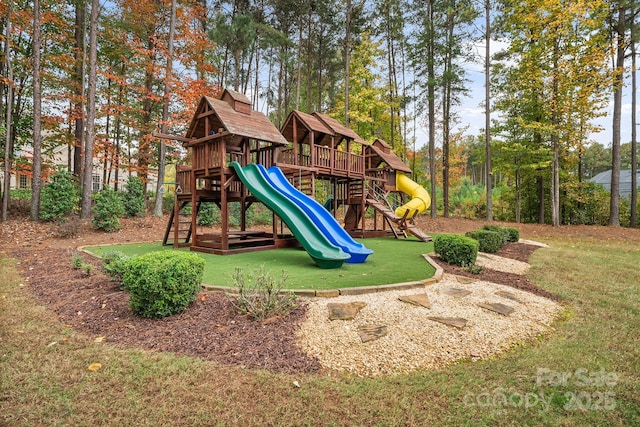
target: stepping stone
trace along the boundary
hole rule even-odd
[[[513,293],[505,291],[499,291],[495,292],[496,295],[509,299],[519,303],[522,303],[522,301],[516,297]]]
[[[507,315],[514,311],[514,308],[501,303],[479,303],[478,306],[498,313],[506,316]]]
[[[431,304],[427,294],[416,294],[414,295],[400,296],[398,299],[403,302],[411,304],[428,308],[431,308]]]
[[[471,291],[465,289],[452,287],[451,288],[447,288],[442,290],[442,293],[454,297],[464,297],[472,293]]]
[[[475,279],[470,277],[455,275],[456,279],[459,283],[466,284],[470,284],[475,282],[477,280]]]
[[[388,334],[387,326],[383,325],[366,325],[358,327],[358,333],[360,337],[362,342],[365,343],[371,341],[376,340]]]
[[[367,303],[361,302],[354,302],[350,303],[328,303],[327,307],[329,311],[329,320],[350,320],[354,319],[361,309],[365,307]]]
[[[466,319],[457,317],[443,317],[431,316],[433,317],[428,317],[428,319],[441,323],[459,328],[463,328],[466,325],[467,321]]]

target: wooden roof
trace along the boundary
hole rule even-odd
[[[314,142],[319,145],[330,145],[331,138],[336,135],[335,134],[332,129],[327,126],[323,122],[313,115],[296,110],[293,110],[289,115],[282,128],[282,135],[288,140],[294,142],[302,142],[312,131],[314,134]],[[295,122],[298,128],[297,134],[298,141],[293,141],[293,128]]]
[[[367,144],[357,133],[338,122],[337,120],[327,115],[316,112],[312,114],[315,116],[327,126],[333,130],[335,134],[343,136],[346,138],[362,144]]]
[[[367,146],[367,150],[372,150],[375,154],[373,161],[374,164],[378,165],[383,162],[387,164],[391,168],[395,170],[411,173],[411,168],[402,161],[392,150],[388,143],[380,139],[376,139],[373,144]]]
[[[263,113],[247,108],[250,104],[246,96],[226,89],[220,99],[207,96],[202,97],[187,131],[187,138],[200,138],[205,137],[205,119],[210,118],[210,129],[217,132],[221,129],[235,136],[244,137],[281,145],[287,145],[287,141],[279,131],[268,119]]]

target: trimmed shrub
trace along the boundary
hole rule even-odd
[[[200,289],[205,262],[198,254],[173,251],[156,251],[133,258],[126,262],[124,274],[122,279],[125,290],[130,293],[129,307],[138,315],[151,318],[161,318],[182,312],[190,304],[195,300]]]
[[[127,261],[132,258],[119,251],[112,251],[107,253],[102,257],[103,263],[103,269],[108,276],[114,281],[122,282],[123,277],[125,270]]]
[[[79,207],[80,196],[76,185],[76,180],[70,172],[64,171],[59,171],[52,176],[52,180],[43,186],[41,195],[40,210],[39,216],[44,221],[59,220],[63,221]]]
[[[96,228],[107,232],[120,231],[121,225],[119,218],[124,214],[124,209],[122,201],[117,192],[108,187],[94,195],[95,204],[93,209],[94,215],[92,223]]]
[[[129,217],[142,216],[145,211],[145,203],[144,184],[141,178],[136,176],[130,176],[125,186],[125,190],[121,195],[124,208],[124,213]]]
[[[503,244],[507,242],[509,237],[508,234],[504,228],[498,225],[493,225],[485,224],[482,229],[485,230],[492,231],[498,233],[502,236],[503,242]]]
[[[504,227],[504,229],[507,234],[507,242],[518,242],[520,238],[519,235],[519,230],[515,228],[511,227]]]
[[[505,227],[506,232],[507,230],[508,237],[507,241],[510,242],[518,242],[520,238],[518,229],[511,227]]]
[[[256,320],[262,320],[272,315],[282,315],[288,313],[290,309],[295,308],[296,295],[291,292],[284,293],[280,291],[287,277],[284,270],[279,280],[274,278],[261,266],[259,270],[250,275],[245,279],[242,269],[236,268],[232,279],[237,290],[238,294],[228,298],[232,303],[240,312],[245,313]]]
[[[479,245],[479,251],[484,252],[491,253],[495,253],[503,246],[505,239],[504,235],[496,231],[480,229],[481,230],[470,231],[466,233],[466,236],[478,241]]]
[[[439,235],[434,237],[434,251],[447,263],[464,267],[475,264],[479,246],[479,242],[471,238],[459,235],[446,234],[444,235]]]
[[[519,242],[519,232],[516,228],[510,227],[505,227],[497,225],[492,225],[486,224],[482,229],[499,232],[504,238],[504,242]]]

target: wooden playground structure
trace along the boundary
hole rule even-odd
[[[180,141],[188,151],[185,161],[177,167],[175,204],[164,234],[163,244],[176,247],[189,246],[192,250],[224,255],[296,245],[298,241],[283,227],[282,220],[273,213],[273,226],[270,232],[247,229],[247,211],[252,204],[259,201],[240,180],[236,171],[228,165],[233,161],[241,165],[260,164],[266,168],[277,166],[297,189],[314,198],[319,184],[330,189],[331,197],[324,205],[332,212],[344,211],[344,228],[353,237],[376,237],[392,234],[397,238],[413,235],[424,242],[432,240],[415,225],[414,220],[419,211],[407,209],[400,216],[391,201],[394,193],[398,196],[397,174],[411,173],[410,168],[395,155],[388,144],[380,139],[369,145],[357,134],[331,117],[318,113],[309,114],[292,110],[280,131],[263,114],[252,109],[251,103],[245,95],[225,89],[219,99],[205,96],[200,101],[184,137],[157,134],[158,137]],[[213,233],[197,225],[197,215],[203,203],[215,203],[221,211],[220,231]],[[229,207],[237,203],[239,215],[239,225],[231,227]]]

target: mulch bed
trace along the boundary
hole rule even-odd
[[[442,267],[444,272],[461,276],[469,277],[478,280],[496,283],[511,287],[553,300],[558,301],[559,297],[533,284],[527,277],[517,274],[503,272],[487,268],[483,268],[481,273],[477,274],[472,273],[459,266],[449,264],[443,261],[436,255],[433,259]],[[520,261],[527,262],[531,254],[540,247],[535,245],[507,242],[495,255]]]
[[[136,347],[152,351],[169,352],[211,360],[231,365],[287,372],[316,371],[320,369],[319,363],[298,349],[295,344],[295,331],[305,315],[305,306],[301,305],[284,318],[277,317],[258,322],[239,314],[225,296],[218,292],[201,291],[193,304],[182,313],[159,320],[142,318],[133,314],[128,306],[129,295],[100,271],[100,261],[85,255],[85,262],[95,266],[89,277],[83,271],[71,269],[72,252],[55,250],[17,252],[23,276],[28,277],[31,288],[38,298],[56,313],[62,323],[93,337],[105,337],[103,341],[125,347]]]
[[[100,261],[83,254],[84,261],[95,266],[88,277],[82,270],[71,269],[71,261],[76,251],[55,249],[23,249],[13,254],[20,262],[21,273],[28,278],[32,290],[39,300],[55,312],[62,323],[93,337],[105,337],[104,341],[115,345],[203,358],[225,364],[287,372],[316,371],[320,369],[318,361],[299,350],[295,343],[295,333],[305,314],[305,306],[301,305],[284,318],[277,317],[258,322],[240,314],[222,293],[201,291],[195,303],[182,313],[159,320],[145,319],[133,314],[128,307],[128,294],[120,289],[120,285],[102,273]],[[533,285],[526,277],[499,272],[485,268],[481,274],[475,275],[457,267],[440,262],[445,272],[503,284],[557,300],[555,296]],[[537,246],[513,243],[506,245],[497,255],[526,261]]]

